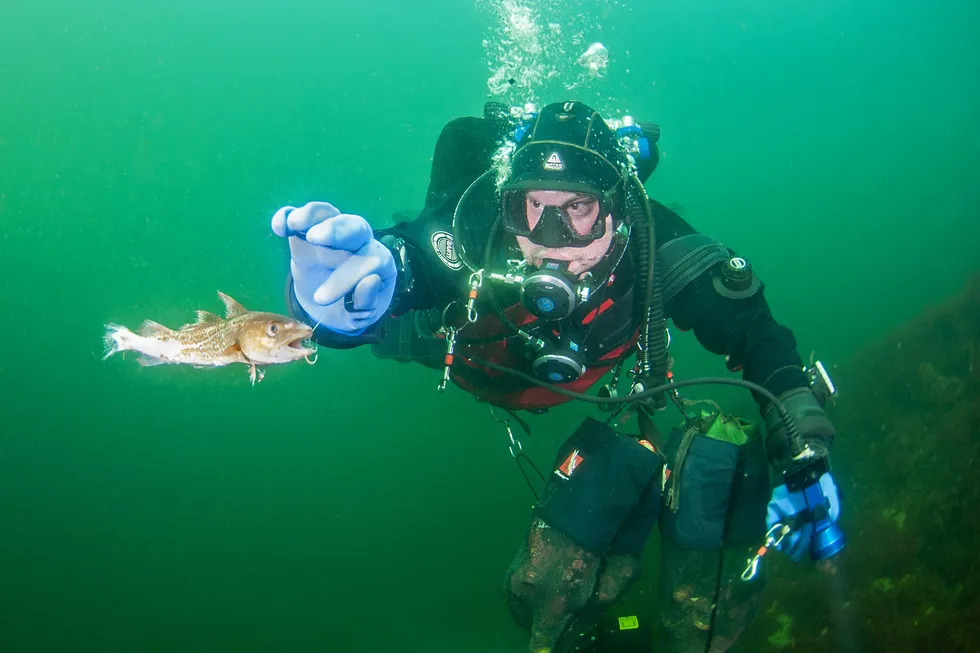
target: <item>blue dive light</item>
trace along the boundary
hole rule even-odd
[[[813,529],[813,534],[810,540],[809,555],[813,561],[822,561],[837,554],[846,546],[846,539],[842,530],[831,520],[829,500],[824,496],[819,484],[820,477],[829,472],[829,464],[825,458],[819,458],[785,474],[785,479],[788,491],[802,491]]]
[[[834,556],[844,548],[846,541],[843,531],[829,518],[829,502],[820,489],[819,483],[815,482],[803,489],[803,496],[812,516],[812,523],[814,531],[810,542],[809,553],[811,560],[820,561]]]

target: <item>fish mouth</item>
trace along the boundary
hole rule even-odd
[[[312,334],[306,336],[297,338],[290,341],[286,344],[286,348],[300,357],[305,358],[310,365],[316,363],[318,347],[312,339]],[[314,356],[311,361],[310,356]]]
[[[298,351],[309,351],[311,352],[315,350],[315,345],[312,340],[308,335],[307,337],[299,337],[286,343],[286,347]]]

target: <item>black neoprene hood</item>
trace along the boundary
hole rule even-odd
[[[600,195],[609,193],[622,183],[628,163],[624,150],[620,147],[616,135],[593,109],[580,102],[551,103],[542,109],[520,139],[511,158],[510,173],[501,190],[540,188],[588,192]]]

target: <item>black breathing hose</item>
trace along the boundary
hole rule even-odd
[[[516,334],[524,333],[505,313],[503,309],[501,308],[493,291],[493,283],[488,284],[488,295],[490,302],[495,314],[504,326]],[[496,241],[497,233],[502,223],[502,217],[498,215],[491,228],[484,254],[483,267],[483,271],[490,271],[493,257],[494,249],[493,245]]]
[[[631,223],[636,246],[634,250],[634,282],[638,296],[644,299],[637,312],[641,323],[639,338],[642,355],[640,361],[640,379],[659,386],[666,382],[667,362],[666,323],[664,318],[661,278],[655,274],[656,264],[654,257],[656,249],[656,234],[649,201],[641,183],[634,177],[631,184],[634,188],[627,190],[627,201],[626,214]],[[651,396],[657,408],[662,408],[667,401],[663,393]]]

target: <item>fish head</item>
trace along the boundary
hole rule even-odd
[[[252,362],[258,364],[268,364],[285,363],[304,358],[313,354],[315,350],[309,341],[313,332],[311,327],[290,317],[269,313],[252,313],[240,328],[238,338],[238,344],[245,356]]]

